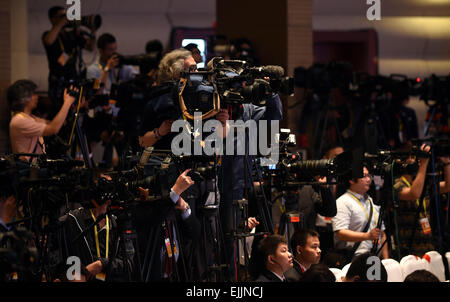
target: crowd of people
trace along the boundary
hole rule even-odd
[[[383,259],[393,258],[393,223],[386,219],[392,209],[383,205],[376,195],[372,166],[365,162],[359,178],[348,174],[342,183],[323,175],[316,175],[314,184],[299,185],[285,193],[280,203],[271,203],[279,188],[268,188],[253,172],[261,169],[254,157],[223,155],[215,165],[215,176],[207,179],[194,177],[194,162],[180,163],[163,178],[157,168],[145,169],[145,176],[157,176],[165,189],[161,197],[152,203],[141,203],[125,213],[112,211],[113,197],[94,191],[89,202],[81,204],[76,200],[58,209],[58,229],[52,233],[60,263],[56,268],[46,269],[36,278],[36,271],[19,274],[19,279],[31,280],[71,281],[75,278],[66,274],[69,266],[67,259],[76,256],[81,260],[81,269],[75,279],[84,281],[236,281],[277,282],[336,282],[336,277],[330,270],[352,263],[342,282],[368,281],[368,257]],[[20,80],[10,85],[7,94],[11,116],[9,127],[12,154],[17,155],[17,166],[29,168],[39,164],[39,155],[46,156],[51,137],[73,134],[72,125],[81,124],[76,147],[71,146],[61,157],[81,158],[80,149],[87,148],[89,155],[84,164],[99,170],[99,183],[111,183],[114,172],[120,173],[130,155],[152,148],[158,150],[170,150],[177,133],[172,130],[173,121],[182,119],[178,101],[178,85],[183,73],[197,73],[197,64],[204,61],[196,44],[164,52],[162,44],[156,40],[149,41],[145,48],[146,54],[153,54],[153,64],[139,67],[123,64],[115,35],[105,33],[96,38],[95,30],[84,34],[78,27],[68,26],[64,8],[55,6],[48,11],[52,28],[41,37],[49,62],[49,82],[48,95],[53,105],[45,115],[48,119],[35,115],[38,102],[37,87],[31,80]],[[432,201],[435,195],[423,200],[426,174],[431,158],[430,145],[422,144],[420,156],[404,159],[402,165],[418,169],[406,169],[393,181],[393,188],[400,204],[417,201],[421,221],[413,221],[414,229],[427,221],[429,227],[420,229],[437,248],[437,231],[444,233],[444,250],[448,249],[445,201],[444,195],[450,192],[450,156],[442,156],[437,160],[442,168],[442,180],[438,182],[439,212],[434,211]],[[212,117],[222,125],[222,132],[216,134],[223,139],[229,135],[228,119],[283,121],[283,104],[278,93],[266,92],[264,106],[257,106],[250,102],[239,105],[237,111],[222,108]],[[22,218],[25,194],[1,190],[0,203],[0,226],[3,232],[14,231]],[[270,231],[278,222],[262,215],[258,189],[269,197],[264,201],[269,210],[278,205],[283,213],[300,212],[301,222],[293,233]],[[134,111],[124,102],[138,102],[133,99],[115,100],[124,96],[121,84],[145,82],[145,102]],[[234,44],[235,52],[229,54],[229,59],[245,59],[253,64],[258,62],[250,42],[244,38]],[[329,143],[321,152],[322,160],[332,160],[350,147],[339,143],[336,136],[330,135]],[[78,69],[78,54],[82,49],[99,51],[97,61],[83,70]],[[404,281],[435,281],[429,272],[416,271]],[[82,94],[81,79],[90,80],[96,88],[94,95]],[[236,215],[236,202],[248,199],[249,213]],[[147,199],[152,192],[140,185],[137,189],[143,201]],[[387,272],[381,264],[381,274],[376,281],[387,281]],[[402,245],[402,252],[413,254],[424,253]],[[11,280],[14,272],[1,272],[4,280]],[[410,124],[401,126],[412,139]],[[232,148],[236,148],[238,138],[233,136]],[[137,233],[132,239],[128,236],[132,229]],[[237,242],[244,243],[245,248],[237,249]],[[218,212],[207,211],[217,205]],[[311,104],[305,107],[305,113],[312,109]],[[98,104],[104,95],[108,101]],[[50,248],[45,245],[36,244],[38,248]],[[306,147],[303,139],[298,146]],[[73,123],[73,115],[80,119]]]

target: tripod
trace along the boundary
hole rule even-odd
[[[394,183],[394,179],[393,170],[394,162],[384,165],[384,173],[383,177],[384,181],[383,188],[384,194],[381,194],[384,201],[382,201],[379,212],[379,216],[377,224],[377,228],[381,229],[384,218],[383,217],[385,213],[388,204],[392,203],[393,208],[394,222],[394,231],[395,239],[397,244],[398,258],[400,261],[401,257],[400,244],[399,239],[398,232],[397,211],[399,206],[397,197],[395,199],[393,187]],[[379,243],[378,239],[373,241],[372,244],[373,244],[371,252],[377,255],[380,253],[384,246],[388,241],[389,235],[386,229],[386,241],[382,242],[379,249],[377,250]]]
[[[257,165],[254,169],[258,172],[259,180],[259,191],[255,186],[252,174],[252,170],[254,162],[249,162],[248,138],[248,129],[245,127],[245,150],[243,159],[244,163],[244,193],[242,199],[233,199],[232,206],[232,229],[234,253],[233,258],[236,271],[235,279],[237,282],[241,260],[236,256],[236,250],[238,250],[239,242],[243,248],[243,259],[242,263],[245,268],[248,268],[249,255],[247,249],[246,238],[251,237],[262,236],[268,233],[273,234],[273,226],[270,212],[267,204],[267,200],[265,196],[261,181],[262,177]],[[248,227],[248,217],[249,187],[251,187],[256,206],[261,219],[261,223],[264,231],[257,233],[250,233]],[[247,184],[250,179],[250,186]],[[235,163],[233,159],[232,167]],[[234,183],[234,176],[232,180]]]
[[[184,256],[182,247],[180,243],[181,239],[176,220],[173,214],[169,214],[161,223],[151,228],[145,251],[144,260],[142,266],[142,271],[145,277],[143,282],[151,282],[152,277],[158,278],[161,276],[155,276],[155,271],[154,270],[156,262],[160,260],[158,256],[160,254],[161,248],[165,248],[167,255],[165,265],[170,267],[174,270],[167,273],[163,276],[173,281],[187,281],[188,279]],[[178,268],[178,262],[181,266],[181,273]],[[160,271],[162,274],[162,267]]]
[[[324,137],[328,125],[329,119],[328,115],[334,108],[332,104],[333,100],[330,94],[326,94],[325,96],[319,96],[320,101],[325,104],[321,109],[317,118],[315,127],[314,136],[316,139],[314,146],[315,146],[312,154],[314,158],[320,158],[322,153]],[[336,132],[339,145],[343,145],[344,141],[339,126],[337,119],[333,114],[331,123],[336,127]],[[319,143],[317,147],[317,139]]]

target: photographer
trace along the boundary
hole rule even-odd
[[[398,179],[396,179],[395,186],[400,200],[415,200],[420,198],[424,186],[427,168],[430,158],[428,157],[420,158],[419,157],[417,161],[418,167],[417,173],[414,168],[415,159],[410,157],[407,161],[408,166],[407,168],[410,173],[404,174]],[[444,166],[444,170],[445,180],[439,183],[439,192],[443,194],[450,191],[450,157],[440,157],[441,160]],[[423,151],[430,153],[430,146],[423,144],[420,149]],[[415,178],[413,180],[413,174],[416,174]]]
[[[38,101],[38,97],[35,92],[37,87],[36,84],[28,80],[19,80],[9,87],[7,91],[7,98],[13,115],[9,125],[11,145],[13,153],[29,153],[41,154],[45,152],[43,136],[50,136],[59,132],[75,99],[73,96],[69,95],[66,88],[64,92],[64,102],[61,108],[51,122],[37,117],[32,114],[33,110],[37,107]],[[19,157],[26,162],[31,159],[26,156]],[[76,88],[70,87],[70,89],[79,90]]]
[[[102,95],[110,93],[112,84],[118,84],[129,81],[135,77],[137,73],[133,67],[129,65],[120,65],[119,55],[117,53],[118,46],[115,37],[109,33],[105,33],[98,38],[97,45],[99,53],[99,57],[98,61],[89,66],[87,70],[87,78],[99,81],[101,89],[97,93]],[[109,169],[117,165],[118,158],[122,152],[122,147],[124,139],[124,133],[117,131],[115,126],[120,109],[113,104],[108,104],[96,107],[94,117],[89,121],[88,132],[100,133],[100,135],[90,139],[97,141],[101,141],[104,148],[97,149],[94,141],[92,146],[94,157],[97,158],[96,153],[101,154],[102,162],[105,166],[105,168]],[[117,157],[113,154],[117,153]]]
[[[372,180],[372,175],[370,175],[366,165],[363,168],[363,178],[353,179],[348,180],[349,188],[346,193],[336,200],[337,210],[336,216],[332,218],[332,224],[335,235],[335,248],[346,256],[347,264],[355,256],[370,251],[373,245],[373,241],[377,240],[381,244],[387,239],[384,230],[384,223],[381,229],[377,228],[378,218],[380,214],[380,206],[374,205],[372,198],[366,193],[369,191]],[[381,251],[381,258],[385,259],[389,258],[388,247],[385,243]]]
[[[172,140],[178,133],[171,133],[171,126],[174,120],[181,118],[176,87],[175,83],[180,77],[182,72],[193,72],[197,70],[195,61],[190,51],[183,49],[177,49],[170,52],[164,56],[160,63],[157,76],[157,86],[154,92],[153,97],[147,104],[144,115],[144,119],[140,129],[139,143],[143,147],[153,146],[157,149],[170,150]],[[224,130],[223,136],[225,136],[226,122],[228,118],[228,114],[226,110],[222,110],[214,117],[222,123]]]
[[[154,260],[149,264],[149,272],[144,271],[143,274],[148,273],[150,277],[150,281],[156,281],[167,280],[172,281],[177,277],[173,272],[182,270],[184,265],[191,262],[193,248],[200,239],[200,223],[193,214],[190,205],[180,196],[195,183],[188,175],[189,169],[179,175],[170,191],[169,198],[163,198],[159,200],[141,204],[133,213],[134,221],[138,235],[140,259],[144,260],[150,258]],[[152,247],[156,254],[151,257],[147,255],[148,247]],[[168,248],[169,241],[173,245],[173,250]],[[189,267],[185,267],[189,270],[193,270],[195,268]],[[158,230],[163,233],[154,235]],[[152,241],[152,233],[156,240]],[[178,260],[181,255],[183,261]],[[185,272],[189,275],[193,272]],[[182,276],[184,274],[180,273],[178,275]],[[174,224],[178,225],[177,229]],[[175,253],[175,257],[171,256]]]
[[[222,164],[219,171],[219,184],[221,200],[220,205],[220,211],[222,227],[225,237],[225,252],[228,257],[227,261],[230,265],[231,270],[234,269],[235,258],[238,255],[233,255],[233,238],[232,234],[233,200],[240,200],[244,197],[245,183],[247,183],[247,190],[253,184],[249,177],[244,175],[245,156],[239,155],[226,155],[222,157]],[[268,122],[278,120],[282,120],[282,104],[278,94],[272,93],[267,96],[266,106],[257,106],[253,104],[242,104],[241,114],[237,114],[231,119],[240,119],[244,122],[251,120],[259,121],[260,120],[267,120]],[[255,143],[257,138],[245,136],[245,144]],[[254,168],[253,157],[249,155],[248,162],[249,166],[247,172]],[[238,136],[236,134],[233,144],[235,152],[237,150]],[[241,224],[238,220],[237,225]],[[233,271],[229,272],[233,275]]]
[[[137,73],[133,67],[129,65],[120,65],[119,55],[117,53],[118,46],[115,37],[109,33],[105,33],[98,38],[97,45],[99,53],[99,57],[98,61],[89,66],[87,70],[87,78],[98,80],[104,84],[104,94],[109,94],[112,84],[116,84],[128,81],[134,78]]]
[[[412,217],[413,213],[408,209],[414,209],[419,212],[419,221],[414,221],[414,229],[417,225],[417,222],[420,222],[422,233],[426,236],[421,237],[420,245],[411,245],[412,250],[407,252],[418,255],[424,253],[429,250],[434,248],[431,242],[432,238],[426,235],[431,235],[431,230],[430,226],[433,222],[429,219],[435,218],[435,214],[430,205],[431,196],[425,196],[420,205],[426,178],[428,164],[431,158],[427,157],[420,157],[416,159],[411,157],[404,161],[406,172],[395,180],[394,190],[398,195],[398,199],[402,201],[399,206],[400,207],[399,220],[402,222],[409,218],[416,219]],[[439,181],[439,193],[443,194],[450,191],[450,157],[441,157],[440,159],[444,167],[444,181]],[[424,144],[419,149],[430,154],[431,147]],[[401,226],[402,231],[406,236],[410,233],[405,222],[405,226]],[[404,241],[403,247],[405,247],[407,237]]]
[[[81,208],[71,211],[59,219],[62,227],[60,235],[63,259],[64,264],[68,257],[75,256],[79,257],[81,261],[81,281],[88,281],[96,279],[102,281],[125,281],[126,273],[127,270],[132,271],[133,263],[124,261],[119,252],[119,238],[116,217],[106,213],[111,202],[110,200],[103,201],[99,199],[95,200],[93,198],[91,208]],[[108,214],[101,221],[82,237],[81,236],[76,242],[72,242],[80,233],[88,228],[101,215]]]
[[[95,46],[95,30],[92,28],[90,33],[83,32],[79,27],[68,26],[70,24],[66,16],[66,10],[62,7],[56,6],[49,9],[48,16],[52,26],[51,30],[45,32],[42,36],[42,41],[46,51],[49,67],[49,96],[55,107],[59,102],[62,97],[64,89],[60,84],[65,80],[76,78],[77,74],[76,65],[79,52],[83,48],[89,51],[93,51]]]

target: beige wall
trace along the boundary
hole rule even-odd
[[[11,83],[19,79],[29,78],[29,73],[28,36],[28,19],[27,0],[15,0],[11,2],[11,65],[14,67],[11,71]]]
[[[450,1],[410,0],[381,1],[381,21],[369,21],[366,17],[366,12],[369,7],[365,1],[355,0],[314,0],[313,15],[313,30],[347,30],[373,28],[378,32],[379,44],[379,72],[383,75],[388,75],[394,73],[404,74],[410,77],[422,76],[426,77],[434,73],[444,75],[448,74],[450,70]]]

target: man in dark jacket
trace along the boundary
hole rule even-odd
[[[289,251],[285,237],[276,234],[274,235],[270,235],[261,240],[255,252],[252,256],[250,266],[250,273],[254,278],[255,282],[285,282],[287,281],[284,273],[292,267],[292,255]]]
[[[287,280],[291,282],[299,282],[304,274],[311,266],[311,265],[319,263],[321,255],[319,235],[316,231],[308,229],[302,229],[296,231],[292,236],[291,240],[291,244],[294,256],[293,267],[285,273]]]

